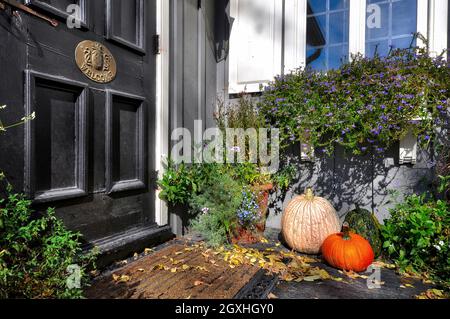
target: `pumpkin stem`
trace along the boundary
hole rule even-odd
[[[349,235],[350,229],[349,224],[348,222],[344,222],[342,227],[343,237],[344,240],[348,240],[351,239],[350,234]]]
[[[311,200],[314,199],[314,193],[312,189],[313,188],[307,188],[305,192],[305,197],[307,200]]]

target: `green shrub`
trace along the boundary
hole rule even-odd
[[[159,198],[166,201],[168,203],[173,205],[182,204],[186,204],[190,198],[192,194],[196,191],[196,185],[194,182],[190,169],[183,163],[177,166],[170,160],[169,160],[164,173],[161,179],[157,183],[160,189]]]
[[[83,255],[80,240],[80,234],[69,231],[65,228],[61,220],[56,217],[53,209],[49,209],[45,214],[40,215],[31,211],[31,201],[27,200],[20,194],[13,194],[11,186],[7,186],[8,198],[0,200],[0,298],[82,298],[82,286],[88,281],[87,268],[93,264],[96,255],[94,251]],[[79,265],[81,286],[80,288],[67,285],[72,265]]]
[[[196,217],[191,223],[192,229],[201,234],[210,245],[215,246],[219,246],[227,243],[229,236],[236,224],[237,220],[237,212],[243,200],[242,189],[242,185],[231,176],[225,172],[222,174],[214,174],[207,184],[205,185],[204,192],[194,195],[190,201],[191,211]]]
[[[420,196],[414,195],[407,198],[404,203],[397,205],[391,212],[391,218],[385,221],[382,231],[384,239],[383,247],[389,257],[393,259],[402,271],[422,272],[427,273],[440,282],[450,288],[450,206],[445,202],[440,200],[436,201],[430,200],[426,200],[425,195]]]

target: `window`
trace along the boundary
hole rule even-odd
[[[376,53],[382,56],[386,56],[391,49],[400,48],[407,48],[416,43],[413,35],[417,30],[417,0],[367,0],[367,7],[366,36],[366,56],[373,57]]]
[[[286,74],[299,67],[310,66],[316,70],[325,70],[337,68],[355,54],[362,54],[372,58],[376,53],[383,56],[387,55],[392,48],[407,48],[412,45],[425,45],[420,39],[415,39],[414,34],[418,32],[428,37],[430,52],[440,54],[447,45],[448,0],[272,0],[230,0],[231,16],[234,20],[230,42],[229,77],[228,93],[251,92],[260,92],[260,85],[265,85],[277,75]]]
[[[339,67],[342,62],[348,60],[349,44],[349,0],[309,0],[307,6],[307,11],[306,64],[318,70],[325,70]]]

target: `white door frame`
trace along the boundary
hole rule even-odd
[[[157,0],[157,31],[160,41],[159,45],[160,52],[156,58],[156,102],[155,149],[155,169],[158,173],[158,178],[162,177],[164,170],[163,161],[167,158],[169,151],[169,72],[170,54],[169,50],[170,46],[170,1],[166,0]],[[168,208],[165,202],[159,198],[159,189],[155,194],[155,222],[161,227],[169,224]]]

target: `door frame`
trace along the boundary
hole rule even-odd
[[[169,80],[170,51],[170,1],[164,0],[157,0],[157,19],[157,33],[159,36],[159,54],[156,55],[156,116],[155,135],[156,139],[155,148],[155,169],[157,173],[157,177],[161,178],[164,173],[164,162],[167,158],[169,153]],[[164,201],[159,198],[160,189],[155,191],[155,222],[160,226],[164,226],[169,224],[168,206]]]

